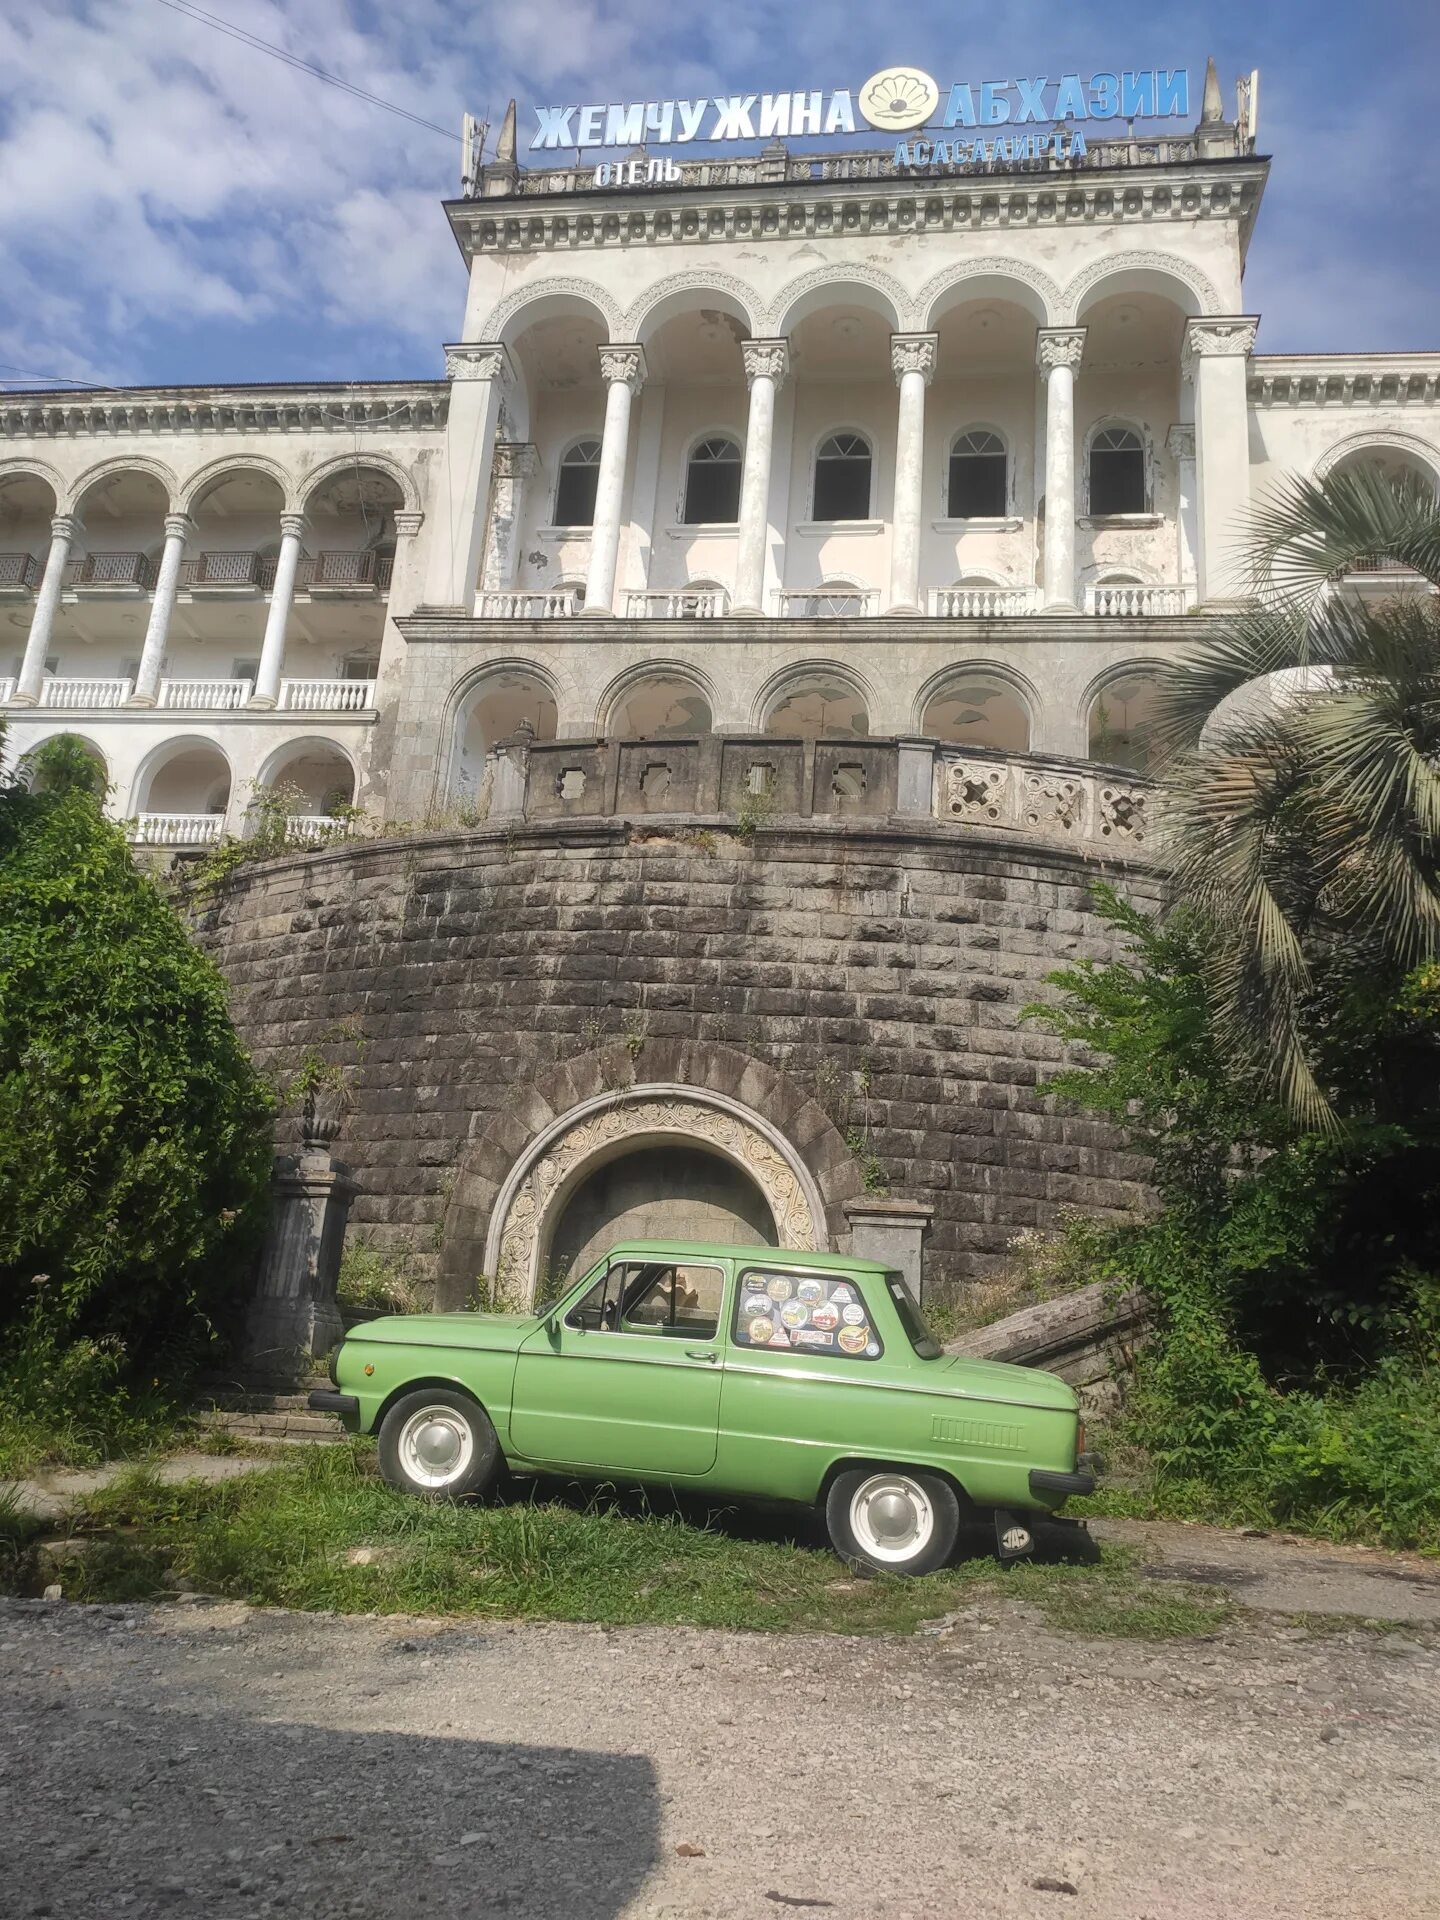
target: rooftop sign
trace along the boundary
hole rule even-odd
[[[1056,126],[1083,121],[1188,118],[1190,113],[1188,72],[1160,69],[989,81],[953,83],[946,89],[919,69],[898,67],[877,72],[857,90],[801,91],[628,104],[539,107],[529,150],[608,149],[856,133],[858,121],[879,131],[906,133],[932,124],[943,130],[1035,125]]]

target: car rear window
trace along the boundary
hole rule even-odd
[[[737,1292],[733,1336],[736,1346],[756,1350],[797,1350],[873,1361],[883,1354],[883,1343],[856,1282],[848,1275],[753,1268],[744,1271]]]

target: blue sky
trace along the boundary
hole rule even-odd
[[[1262,314],[1261,351],[1440,349],[1440,145],[1434,134],[1440,30],[1438,0],[1227,0],[1207,7],[1014,0],[1003,9],[913,0],[907,9],[734,0],[696,6],[684,0],[285,0],[208,0],[208,10],[456,131],[452,143],[304,77],[153,0],[54,0],[0,10],[0,363],[38,373],[128,384],[439,375],[441,343],[459,331],[464,274],[439,203],[458,189],[458,118],[464,108],[498,117],[513,93],[528,126],[531,105],[855,85],[880,66],[913,62],[942,81],[1185,65],[1197,90],[1207,52],[1215,55],[1228,104],[1237,72],[1261,69],[1260,146],[1275,162],[1247,272],[1246,307]]]

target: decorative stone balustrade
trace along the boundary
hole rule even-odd
[[[319,814],[310,815],[294,814],[287,816],[285,824],[286,839],[300,843],[320,842],[333,838],[342,837],[346,829],[345,823],[329,815]]]
[[[281,711],[298,710],[329,712],[362,712],[374,705],[375,680],[317,679],[287,679],[281,681],[278,706]]]
[[[232,711],[244,708],[251,696],[253,685],[249,679],[203,680],[182,680],[165,678],[159,683],[158,706],[163,709],[182,709],[204,711]]]
[[[550,590],[486,592],[481,596],[479,617],[489,619],[545,619],[573,617],[579,611],[577,590],[572,587]]]
[[[1140,777],[1089,769],[1080,763],[1021,756],[956,751],[942,746],[936,751],[935,810],[940,819],[1009,830],[1050,840],[1119,852],[1144,849],[1151,835],[1154,788]]]
[[[723,617],[729,611],[729,594],[724,588],[685,588],[683,589],[630,591],[626,597],[626,614],[629,618],[652,619],[686,619]]]
[[[1083,608],[1086,614],[1102,617],[1144,617],[1185,615],[1194,607],[1196,596],[1194,587],[1177,584],[1104,584],[1086,588]]]
[[[14,693],[16,682],[13,676],[0,677],[0,706],[4,705],[12,699]]]
[[[43,708],[86,709],[112,709],[122,707],[133,693],[133,682],[127,678],[55,678],[43,680],[38,704]]]
[[[132,844],[170,848],[201,847],[220,843],[223,829],[223,814],[203,813],[145,812],[126,824]]]
[[[928,609],[932,616],[954,619],[986,619],[1019,617],[1038,612],[1040,604],[1040,591],[1032,586],[1009,587],[1005,586],[975,585],[931,590]]]
[[[781,617],[816,618],[848,618],[873,616],[879,609],[879,590],[874,588],[824,587],[804,589],[780,589],[778,596],[778,610]]]

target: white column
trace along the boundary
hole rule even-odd
[[[788,343],[783,339],[754,339],[742,343],[742,357],[750,396],[742,475],[732,612],[756,616],[763,613],[771,483],[773,465],[776,395],[788,371]]]
[[[1181,421],[1171,426],[1167,434],[1167,448],[1176,463],[1178,499],[1177,508],[1177,581],[1183,586],[1195,586],[1196,579],[1197,527],[1195,427],[1193,423]]]
[[[586,616],[610,616],[613,610],[622,508],[629,447],[629,428],[633,397],[644,382],[646,371],[644,351],[638,344],[603,345],[598,349],[602,376],[608,387],[586,589]]]
[[[1045,511],[1043,601],[1046,610],[1075,611],[1075,531],[1076,509],[1074,406],[1074,373],[1082,358],[1086,329],[1080,328],[1037,330],[1037,364],[1046,376]]]
[[[159,683],[164,670],[168,633],[175,603],[186,540],[194,526],[187,514],[171,513],[164,520],[165,541],[154,589],[152,603],[134,688],[129,704],[137,706],[155,706],[158,695]]]
[[[12,705],[32,705],[38,703],[44,674],[44,664],[51,640],[56,612],[61,598],[71,547],[79,532],[79,521],[71,515],[58,515],[52,519],[50,547],[27,638],[20,672],[12,698]]]
[[[422,604],[473,614],[489,508],[495,447],[501,425],[502,403],[514,385],[514,369],[503,344],[475,342],[445,347],[445,371],[450,387],[444,454],[437,466],[427,542]]]
[[[277,704],[283,669],[287,627],[291,609],[305,523],[303,513],[284,512],[280,517],[281,540],[257,674],[250,705],[259,708],[272,708]]]
[[[1247,358],[1254,346],[1259,320],[1256,316],[1190,318],[1187,324],[1181,366],[1194,385],[1199,596],[1208,605],[1243,599],[1246,590],[1243,549],[1250,501],[1249,418],[1247,392]]]
[[[891,363],[899,388],[891,552],[890,613],[919,613],[919,581],[924,472],[924,433],[925,393],[935,370],[937,335],[916,333],[891,335]]]
[[[507,591],[515,586],[516,560],[528,481],[536,470],[536,450],[533,444],[522,442],[497,442],[494,449],[490,506],[479,582],[482,592]]]

